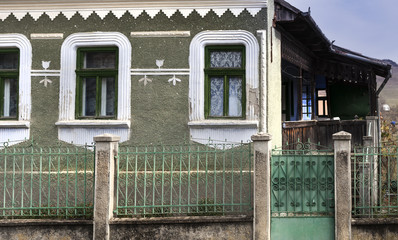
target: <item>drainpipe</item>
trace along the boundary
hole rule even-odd
[[[384,80],[382,84],[381,84],[379,88],[376,92],[377,105],[378,119],[378,136],[379,140],[378,143],[378,147],[381,147],[381,126],[380,115],[379,100],[379,96],[380,92],[381,92],[388,81],[391,77],[392,75],[390,70],[387,76]]]

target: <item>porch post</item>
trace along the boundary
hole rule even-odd
[[[94,137],[94,140],[96,144],[95,153],[95,176],[94,199],[94,209],[93,240],[99,239],[110,240],[110,234],[109,221],[113,218],[114,202],[114,184],[115,162],[115,156],[117,156],[119,136],[108,134],[105,134]]]
[[[369,182],[368,180],[369,187],[370,201],[371,201],[369,206],[374,206],[377,204],[378,198],[378,154],[379,148],[376,147],[379,145],[375,145],[374,137],[367,136],[363,136],[363,143],[364,147],[367,147],[367,151],[366,154],[368,155],[366,161],[369,162]]]
[[[373,138],[373,146],[379,146],[379,142],[378,125],[378,117],[376,116],[366,116],[366,136],[372,136]]]
[[[270,202],[270,159],[271,141],[271,137],[269,134],[261,133],[256,134],[258,135],[254,135],[250,138],[253,140],[254,150],[254,207],[253,234],[253,240],[269,240],[271,235],[270,226],[271,215]]]
[[[343,131],[333,134],[334,145],[335,177],[335,240],[351,240],[351,211],[352,205],[351,182],[351,134]]]

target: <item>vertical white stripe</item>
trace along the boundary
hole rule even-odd
[[[10,79],[5,79],[4,82],[4,113],[4,117],[9,117],[10,115],[10,83]]]

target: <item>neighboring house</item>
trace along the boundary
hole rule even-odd
[[[378,96],[384,85],[377,89],[376,76],[384,78],[386,83],[391,76],[390,70],[391,66],[379,60],[367,57],[349,50],[337,46],[328,40],[312,18],[309,12],[302,12],[283,0],[275,0],[275,12],[274,25],[280,34],[281,48],[281,77],[283,136],[284,141],[289,142],[296,141],[300,138],[302,142],[309,139],[313,142],[319,142],[324,145],[332,145],[331,134],[343,130],[350,132],[353,136],[353,144],[360,144],[364,135],[377,135],[375,126],[370,124],[366,125],[365,119],[376,119],[370,116],[378,116]]]
[[[303,121],[336,117],[348,119],[377,115],[375,75],[388,77],[390,67],[378,61],[335,46],[325,38],[308,13],[303,13],[283,1],[250,0],[163,1],[121,0],[117,1],[37,0],[32,4],[27,1],[5,0],[0,6],[0,124],[0,142],[18,143],[33,138],[44,144],[60,140],[76,144],[91,143],[94,136],[105,133],[120,135],[123,143],[176,143],[190,140],[206,144],[209,140],[235,142],[250,141],[250,136],[258,132],[270,132],[275,145],[282,144],[282,121]],[[344,103],[355,99],[355,106],[349,106]]]

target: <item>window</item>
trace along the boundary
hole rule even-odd
[[[0,119],[18,119],[18,87],[19,65],[19,49],[1,49],[0,52],[0,107]]]
[[[317,98],[318,112],[318,116],[321,117],[326,117],[328,116],[327,99],[327,94],[326,89],[317,89]]]
[[[189,120],[188,124],[190,131],[190,136],[193,141],[205,144],[209,139],[236,142],[246,141],[250,139],[252,135],[257,133],[259,121],[259,102],[258,100],[260,47],[259,49],[258,40],[252,33],[242,30],[223,30],[219,31],[204,31],[197,34],[192,40],[190,45],[189,62],[190,67],[189,80]],[[220,61],[211,65],[210,58],[220,58]],[[229,55],[232,59],[228,64],[225,56]],[[213,88],[211,85],[213,80]],[[211,97],[213,94],[213,101]]]
[[[312,109],[311,90],[311,86],[303,81],[302,90],[302,119],[305,120],[311,120],[312,114]]]
[[[118,56],[118,48],[79,48],[77,56],[78,59],[76,73],[77,78],[76,105],[76,116],[79,118],[115,118],[116,115],[117,97],[116,91],[117,87],[117,80],[118,66],[117,62]]]
[[[124,34],[117,32],[88,32],[86,33],[74,33],[68,36],[63,43],[61,49],[60,89],[59,100],[59,117],[56,123],[58,130],[58,139],[75,144],[83,144],[92,142],[93,137],[104,133],[108,133],[120,136],[122,143],[130,138],[131,108],[131,62],[132,50],[130,41]]]
[[[217,46],[206,46],[205,67],[205,114],[206,118],[244,118],[245,116],[245,66],[245,50],[244,46],[227,46],[223,47]]]

